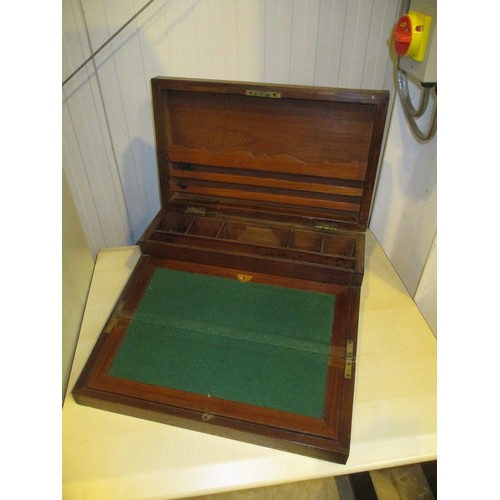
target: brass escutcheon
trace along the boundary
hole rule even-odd
[[[251,275],[241,274],[237,274],[237,279],[241,282],[248,282],[252,280],[253,278],[253,276]]]

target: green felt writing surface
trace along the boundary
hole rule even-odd
[[[322,418],[328,363],[328,357],[335,305],[335,295],[256,283],[157,268],[131,322],[109,372],[112,376],[219,398]]]

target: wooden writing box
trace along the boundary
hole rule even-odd
[[[166,78],[154,78],[152,84],[160,188],[162,207],[140,240],[141,255],[73,391],[75,400],[82,404],[320,458],[345,464],[349,453],[360,291],[364,260],[364,237],[381,145],[388,100],[388,92]]]

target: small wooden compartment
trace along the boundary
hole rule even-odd
[[[356,244],[354,238],[349,238],[338,236],[337,237],[331,236],[325,236],[324,241],[323,252],[329,254],[341,256],[352,257],[356,256]]]
[[[286,229],[275,228],[262,225],[250,224],[239,222],[227,222],[223,227],[220,236],[222,239],[244,243],[274,247],[285,247],[289,236],[290,231]]]
[[[324,247],[324,242],[325,236],[321,234],[310,232],[312,231],[303,231],[300,230],[296,231],[292,231],[288,247],[293,249],[300,250],[304,250],[316,253],[321,253]]]
[[[72,393],[77,403],[343,463],[349,456],[360,292],[364,269],[364,233],[368,218],[387,109],[388,92],[166,78],[154,78],[152,84],[158,166],[162,207],[139,241],[142,255],[108,320]]]
[[[182,214],[170,213],[163,217],[158,227],[158,231],[161,231],[167,233],[181,234],[185,234],[188,229],[194,221],[194,217],[189,215]]]
[[[194,218],[187,230],[186,233],[192,235],[203,236],[212,238],[216,238],[220,232],[224,224],[220,220],[208,217],[205,218]]]

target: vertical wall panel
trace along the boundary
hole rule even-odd
[[[125,204],[121,190],[120,181],[113,158],[104,112],[100,103],[99,90],[94,77],[90,77],[86,84],[81,85],[77,92],[73,92],[70,87],[64,95],[64,106],[68,106],[63,115],[63,138],[67,145],[71,144],[71,138],[66,142],[66,137],[72,134],[71,126],[77,128],[79,133],[75,134],[76,142],[71,149],[71,160],[65,164],[68,168],[66,174],[74,197],[84,199],[99,215],[99,223],[96,229],[101,231],[104,242],[103,246],[111,244],[126,244],[130,237]],[[74,190],[78,191],[83,190],[76,197]],[[87,186],[91,193],[91,198],[87,194]],[[91,227],[83,229],[87,230],[94,231]]]
[[[194,78],[200,76],[200,66],[199,61],[200,55],[198,52],[196,27],[194,11],[194,4],[193,0],[177,0],[177,7],[178,25],[182,47],[182,55],[184,62],[184,76]]]
[[[62,125],[63,123],[62,136],[63,140],[62,159],[68,181],[71,185],[72,195],[78,207],[80,207],[79,214],[84,233],[91,248],[93,249],[104,240],[104,235],[100,224],[99,215],[93,200],[92,188],[89,183],[78,140],[78,135],[85,137],[86,133],[81,126],[77,127],[73,124],[69,106],[66,101],[64,89],[63,89]],[[63,47],[62,54],[63,76],[69,75],[90,53],[85,36],[85,30],[82,17],[77,2],[64,1],[62,13],[63,28]],[[78,92],[74,82],[70,82],[73,87],[73,93]],[[84,90],[80,96],[76,96],[77,100],[85,97]],[[65,92],[71,92],[70,86]],[[78,101],[75,106],[82,106]]]
[[[136,21],[138,28],[138,37],[141,48],[141,57],[143,77],[149,86],[150,75],[169,75],[174,73],[173,66],[173,56],[171,55],[175,48],[172,47],[171,38],[174,27],[175,19],[173,11],[175,6],[173,1],[166,3],[161,0],[157,0],[145,10]],[[144,0],[135,0],[135,10],[138,11],[144,4]]]
[[[96,244],[90,249],[95,253],[99,247],[114,244],[126,244],[130,238],[125,202],[121,192],[120,180],[113,157],[105,113],[95,72],[91,63],[81,70],[63,89],[63,160],[68,182],[79,213],[87,212],[86,216],[81,217],[84,232],[90,244]],[[85,28],[79,2],[67,0],[63,5],[63,48],[66,55],[63,61],[63,76],[70,74],[90,53],[86,37]]]
[[[163,35],[168,46],[168,59],[166,53],[157,52],[154,45],[152,45],[153,54],[156,56],[154,62],[161,68],[168,67],[169,74],[175,74],[181,76],[186,76],[186,69],[181,29],[182,29],[182,19],[179,10],[179,3],[175,0],[164,3],[164,9],[162,22],[159,28],[160,32],[163,31]]]
[[[143,72],[142,54],[137,25],[134,21],[125,32],[120,33],[96,58],[101,91],[106,107],[107,124],[112,142],[114,161],[119,174],[121,191],[126,201],[127,209],[133,240],[137,240],[149,221],[150,216],[159,208],[157,188],[151,185],[150,179],[155,173],[155,155],[150,143],[152,132],[151,115],[149,109],[149,94],[148,85]],[[113,16],[113,6],[118,7],[118,2],[94,2],[84,9],[87,23],[94,26],[94,36],[103,42],[116,32],[136,11],[133,1],[119,2],[121,15],[119,24]],[[96,7],[103,6],[101,11]],[[132,102],[136,106],[128,106]]]
[[[218,79],[226,79],[226,68],[225,53],[226,49],[225,44],[225,35],[222,27],[224,11],[223,0],[208,0],[207,2],[209,14],[208,18],[208,23],[210,38],[210,46],[211,52],[210,56],[211,62],[211,78]]]
[[[318,32],[318,42],[315,71],[315,84],[321,86],[337,86],[340,69],[344,28],[346,16],[347,0],[322,0],[320,6],[320,10]]]
[[[152,49],[157,58],[155,62],[162,68],[168,66],[169,74],[174,74],[180,76],[189,76],[189,69],[193,64],[192,59],[197,57],[196,53],[185,55],[184,48],[183,31],[185,18],[187,14],[187,9],[191,7],[190,1],[182,6],[178,0],[173,0],[169,2],[164,2],[165,7],[163,18],[163,25],[159,28],[164,31],[169,50],[167,59],[165,53],[156,52],[153,45]]]
[[[68,106],[63,106],[62,115],[62,123],[66,125],[63,135],[62,161],[66,177],[70,179],[74,187],[71,194],[76,205],[85,209],[79,211],[79,216],[83,231],[87,240],[89,247],[93,250],[94,256],[96,251],[105,239],[100,222],[100,215],[93,200],[92,188],[89,183],[86,175],[85,166],[79,153],[79,147],[78,140],[74,132]]]
[[[320,2],[317,0],[295,0],[293,4],[292,36],[290,77],[290,81],[294,83],[306,85],[314,85],[314,80],[317,48],[318,26],[319,22]]]
[[[264,26],[263,14],[264,10],[264,5],[263,0],[240,0],[236,3],[237,47],[238,75],[237,79],[241,81],[259,81],[263,80],[264,72],[264,60],[262,56],[264,42],[263,38]],[[246,20],[252,20],[250,23]]]
[[[230,0],[224,0],[222,4],[222,13],[221,17],[222,23],[221,28],[224,35],[224,48],[225,78],[229,80],[238,80],[239,76],[238,72],[240,60],[238,62],[238,29],[237,6],[237,2]],[[242,18],[241,22],[253,22],[253,20],[243,20]]]
[[[392,31],[397,21],[398,13],[395,2],[384,0],[374,0],[371,15],[368,36],[363,64],[363,68],[361,84],[362,88],[378,88],[379,82],[384,81],[387,66],[393,67],[393,62],[386,56],[391,42]]]
[[[264,39],[265,81],[273,83],[290,83],[290,60],[292,37],[293,0],[270,0],[265,3],[265,26]]]
[[[196,50],[198,57],[199,77],[204,78],[212,78],[212,53],[210,31],[210,25],[207,21],[210,13],[209,2],[195,2],[193,15],[194,15],[195,30],[196,36]]]
[[[338,81],[338,86],[345,87],[359,88],[362,84],[363,69],[367,47],[367,43],[373,4],[373,2],[368,0],[350,0],[347,2],[346,19],[343,34],[341,62]]]

